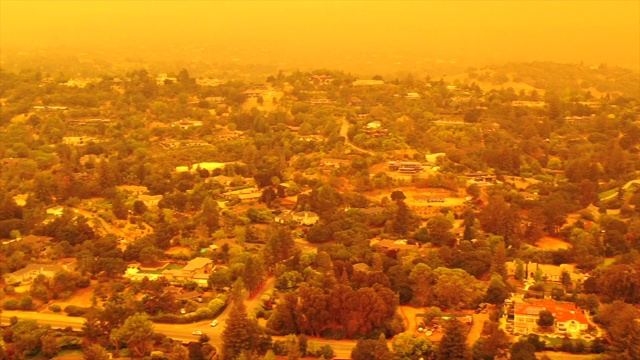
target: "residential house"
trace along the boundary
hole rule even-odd
[[[207,258],[199,257],[189,261],[186,266],[181,269],[169,269],[162,271],[162,275],[171,282],[177,283],[191,281],[195,281],[200,286],[208,286],[207,280],[213,269],[213,261]]]
[[[321,159],[320,164],[323,167],[330,167],[337,168],[349,166],[352,162],[350,160],[340,159],[328,158],[325,158]]]
[[[68,107],[64,106],[35,106],[32,108],[36,111],[63,111],[68,110]]]
[[[56,273],[66,269],[62,265],[50,264],[28,264],[26,267],[6,275],[5,281],[7,284],[18,285],[22,284],[29,283],[34,280],[37,276],[42,275],[48,278],[52,278]]]
[[[233,130],[223,129],[215,134],[217,140],[227,141],[244,138],[244,133],[241,131],[237,130]]]
[[[397,251],[402,250],[418,250],[420,246],[414,245],[409,245],[406,239],[395,240],[374,238],[370,242],[370,246],[375,248],[381,251],[386,251],[393,250]]]
[[[319,74],[315,74],[308,77],[309,81],[315,84],[329,84],[333,81],[333,77],[330,75],[326,75],[322,74],[318,75]]]
[[[221,81],[219,79],[205,78],[196,78],[196,83],[201,86],[216,86],[220,85]]]
[[[367,129],[373,130],[380,129],[382,125],[380,121],[371,121],[373,122],[369,122],[366,126]]]
[[[225,103],[226,99],[225,97],[217,96],[210,96],[203,99],[206,101],[210,104],[221,104]]]
[[[180,120],[182,121],[177,121],[172,123],[171,126],[174,127],[178,127],[182,129],[187,129],[195,127],[200,127],[204,124],[203,123],[202,121],[188,120]]]
[[[357,271],[363,272],[367,273],[371,271],[371,267],[368,264],[360,262],[360,263],[353,264],[353,268],[354,272]]]
[[[261,89],[250,89],[243,92],[247,97],[248,98],[252,98],[256,99],[260,97],[265,93],[268,91]]]
[[[117,189],[133,194],[131,195],[137,196],[148,193],[148,189],[146,186],[128,185],[122,185],[117,187],[119,188]]]
[[[319,216],[315,212],[307,211],[294,212],[289,210],[283,210],[281,213],[275,216],[274,221],[281,224],[295,223],[301,225],[311,226],[319,221]]]
[[[71,124],[80,125],[87,125],[104,124],[108,124],[112,123],[110,119],[96,118],[91,118],[89,119],[69,119],[68,118],[67,123]]]
[[[319,135],[300,135],[298,139],[299,140],[309,142],[317,142],[324,141],[325,139],[323,136]]]
[[[476,173],[467,173],[463,175],[469,180],[471,180],[477,183],[495,183],[497,179],[496,180],[496,175],[487,173],[483,173],[480,172]]]
[[[63,143],[67,145],[80,146],[88,145],[90,142],[97,143],[101,142],[103,141],[96,138],[87,136],[69,136],[67,137],[63,137]]]
[[[564,333],[571,337],[577,338],[581,331],[587,330],[589,323],[583,311],[576,307],[575,303],[558,302],[548,299],[531,302],[516,302],[514,310],[514,333],[521,334],[527,334],[537,332],[539,327],[537,323],[541,311],[549,311],[554,315],[555,319],[554,327],[557,332]]]
[[[536,273],[540,272],[543,280],[548,281],[560,282],[562,279],[562,273],[565,272],[569,273],[572,281],[576,282],[585,280],[585,275],[576,271],[575,265],[567,264],[556,265],[548,264],[542,264],[531,262],[529,262],[524,264],[525,279],[535,279]],[[508,275],[514,276],[516,271],[516,261],[505,262]]]
[[[352,83],[353,86],[366,86],[383,85],[385,81],[381,80],[357,80]]]
[[[64,207],[65,206],[60,205],[56,206],[46,209],[46,214],[49,215],[57,217],[62,216],[64,211]]]
[[[511,105],[517,107],[530,107],[539,108],[544,107],[546,103],[543,101],[531,101],[517,100],[511,102]]]
[[[413,174],[418,173],[423,171],[422,163],[416,162],[390,161],[388,165],[389,170],[407,174]]]
[[[443,158],[446,157],[446,153],[435,153],[433,154],[426,154],[425,157],[425,161],[429,163],[434,164],[438,161],[439,158]]]
[[[277,223],[282,224],[287,224],[293,222],[293,215],[291,210],[283,210],[282,212],[274,217],[274,221]]]
[[[224,169],[226,165],[225,163],[211,162],[201,162],[203,163],[194,164],[190,166],[180,166],[176,167],[176,172],[185,172],[196,173],[200,170],[206,170],[210,172],[219,169]]]
[[[595,116],[566,116],[565,118],[564,116],[564,121],[568,123],[582,122],[584,121],[591,120],[595,118]]]
[[[333,100],[325,98],[314,98],[310,100],[309,101],[310,104],[319,105],[326,105],[333,104],[334,102]]]
[[[419,99],[420,97],[421,96],[417,93],[413,92],[409,93],[408,92],[405,96],[406,99]]]
[[[138,195],[137,199],[143,202],[148,208],[155,207],[156,207],[163,196],[161,195]]]
[[[302,211],[298,212],[294,212],[292,215],[293,215],[293,221],[297,222],[298,224],[307,226],[311,226],[315,224],[319,221],[319,216],[315,212],[307,211]]]
[[[177,82],[177,78],[175,77],[167,77],[169,76],[165,73],[161,74],[159,74],[156,78],[156,84],[159,85],[164,85],[168,83],[175,83]]]
[[[226,192],[222,194],[226,200],[232,200],[237,196],[241,201],[246,202],[258,200],[262,196],[261,190],[255,187],[250,187],[252,188],[247,188],[236,190]]]

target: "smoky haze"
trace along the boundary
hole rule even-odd
[[[0,5],[0,53],[41,48],[62,48],[77,52],[100,50],[105,54],[115,48],[134,56],[144,50],[153,49],[158,56],[193,56],[186,49],[205,49],[207,56],[276,64],[301,64],[324,67],[328,64],[349,68],[350,60],[395,56],[398,63],[423,58],[454,60],[471,64],[511,61],[548,61],[595,64],[605,63],[638,69],[640,65],[640,1],[377,1],[299,1],[234,1],[15,1],[1,0]]]

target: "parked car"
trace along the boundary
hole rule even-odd
[[[213,320],[210,325],[212,327],[214,327],[218,325],[218,320]]]

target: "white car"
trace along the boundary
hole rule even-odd
[[[212,327],[214,327],[218,325],[218,320],[213,320],[210,325]]]
[[[192,335],[201,335],[203,334],[202,331],[196,330],[198,331],[194,331],[193,330]]]

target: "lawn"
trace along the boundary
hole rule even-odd
[[[154,274],[159,275],[161,275],[164,270],[178,270],[183,268],[185,266],[183,265],[175,264],[171,264],[171,263],[160,269],[151,271],[144,271],[144,273]]]
[[[555,249],[553,250],[562,249],[566,249],[572,246],[571,244],[559,238],[550,236],[544,236],[536,242],[536,247],[542,249]]]
[[[600,193],[598,195],[600,200],[602,200],[617,194],[618,190],[618,188],[614,188]]]
[[[562,337],[551,337],[544,335],[546,336],[540,336],[540,339],[546,342],[547,349],[548,348],[554,348],[562,346],[562,345],[564,338]],[[586,346],[590,347],[592,345],[592,341],[582,340],[584,339],[570,339],[573,344],[574,342],[574,346],[579,342],[583,342]]]

